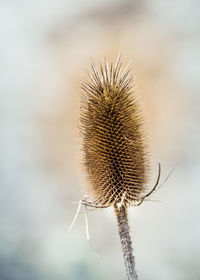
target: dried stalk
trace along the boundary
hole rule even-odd
[[[117,206],[115,206],[115,213],[117,218],[119,234],[123,252],[125,265],[127,274],[128,280],[137,280],[138,278],[135,268],[135,258],[133,254],[133,251],[131,239],[129,227],[128,223],[127,208],[123,207],[117,208]]]

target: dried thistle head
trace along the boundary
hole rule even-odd
[[[129,68],[122,69],[122,64],[119,57],[114,65],[106,62],[104,66],[100,65],[100,70],[98,71],[92,62],[92,69],[89,80],[82,85],[83,94],[81,104],[81,126],[83,161],[88,177],[90,186],[89,193],[92,198],[92,204],[99,206],[121,205],[126,207],[142,199],[147,189],[146,186],[148,166],[148,154],[144,138],[143,123],[139,108],[132,91],[132,85],[133,77]]]

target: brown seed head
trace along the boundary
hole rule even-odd
[[[148,155],[144,141],[144,135],[142,125],[142,120],[139,109],[132,91],[131,85],[133,78],[127,66],[122,72],[122,65],[119,57],[114,67],[111,62],[110,67],[106,61],[105,66],[100,66],[100,71],[98,71],[93,63],[89,81],[85,82],[82,86],[84,92],[82,97],[81,112],[81,126],[82,142],[83,160],[87,173],[90,184],[90,193],[92,196],[92,203],[99,206],[122,205],[126,207],[141,199],[145,193],[148,167]]]

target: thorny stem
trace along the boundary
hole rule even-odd
[[[128,278],[128,280],[138,280],[138,278],[137,274],[135,270],[135,258],[133,255],[133,251],[131,239],[129,229],[127,213],[127,208],[123,207],[117,208],[119,207],[115,206],[115,213],[117,218],[119,234],[123,252],[126,270]]]

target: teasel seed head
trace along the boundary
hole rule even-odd
[[[89,182],[89,196],[93,205],[105,207],[113,205],[126,207],[132,205],[143,197],[147,189],[147,177],[149,166],[149,155],[145,140],[145,135],[143,127],[143,121],[138,104],[135,97],[132,86],[133,78],[129,67],[122,68],[122,64],[119,56],[115,64],[106,62],[97,69],[93,62],[91,65],[91,73],[89,73],[89,80],[82,84],[82,89],[80,125],[82,141],[83,162]]]

